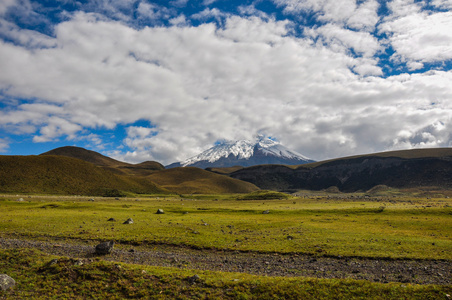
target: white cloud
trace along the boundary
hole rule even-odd
[[[169,21],[170,24],[174,26],[186,26],[188,25],[188,21],[186,19],[184,15],[179,15],[179,16],[174,18]]]
[[[379,51],[379,47],[369,35],[337,27],[323,33],[330,44],[314,43],[310,38],[299,38],[289,35],[288,23],[254,17],[225,16],[224,26],[218,27],[213,23],[196,26],[149,27],[134,29],[123,23],[106,20],[95,14],[80,13],[55,28],[55,38],[47,38],[57,47],[30,49],[20,44],[0,43],[0,88],[7,97],[27,100],[29,104],[9,107],[0,113],[1,128],[16,127],[36,134],[34,141],[41,142],[66,137],[73,140],[87,135],[86,130],[97,128],[114,128],[119,124],[129,124],[146,119],[156,127],[150,128],[135,126],[128,128],[125,143],[131,150],[127,152],[111,152],[115,157],[134,162],[156,160],[166,164],[189,157],[209,147],[218,139],[252,138],[258,131],[276,137],[285,145],[315,159],[392,149],[406,143],[416,146],[431,145],[447,145],[450,141],[452,103],[452,73],[437,71],[412,75],[406,74],[385,78],[375,77],[382,74],[373,55]],[[340,40],[343,48],[353,47],[363,56],[356,58],[331,46],[335,39]],[[93,142],[100,136],[90,136]],[[443,129],[434,124],[445,124]]]
[[[8,140],[4,138],[0,138],[0,153],[5,152],[6,152],[9,147],[9,142]]]
[[[378,13],[379,3],[375,0],[360,1],[352,0],[273,0],[278,6],[283,6],[286,13],[295,14],[302,11],[314,13],[317,13],[316,17],[319,21],[332,22],[338,24],[346,25],[352,28],[357,29],[371,31],[374,29],[379,20]]]
[[[218,0],[204,0],[203,3],[203,5],[208,6],[212,4]]]
[[[215,18],[213,19],[219,20],[223,17],[225,17],[228,15],[216,8],[211,8],[213,9],[207,8],[202,11],[198,13],[192,15],[191,18],[199,20],[205,20],[211,18]]]
[[[387,34],[389,41],[395,51],[393,58],[396,62],[408,63],[409,68],[414,69],[419,68],[421,63],[430,63],[446,61],[452,59],[452,31],[449,29],[452,28],[452,12],[444,12],[434,13],[421,12],[409,14],[395,19],[391,19],[381,24],[380,31]]]
[[[430,2],[432,3],[431,4],[438,8],[443,9],[452,9],[452,0],[434,0]]]
[[[366,32],[354,31],[342,28],[333,24],[328,24],[308,31],[306,32],[315,38],[320,36],[326,44],[333,48],[341,49],[345,52],[352,48],[357,53],[365,57],[371,57],[383,49],[378,40],[372,35]]]
[[[17,5],[18,4],[18,0],[2,0],[0,3],[0,16],[4,15],[8,10],[8,9]]]

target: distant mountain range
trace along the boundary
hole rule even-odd
[[[234,170],[227,174],[231,177],[252,183],[263,189],[293,191],[302,189],[311,190],[321,190],[333,187],[344,192],[366,191],[380,185],[396,188],[417,188],[435,187],[441,189],[452,189],[452,148],[433,148],[431,149],[417,149],[385,152],[341,158],[301,165],[296,167],[277,165],[256,166]]]
[[[313,162],[315,161],[301,154],[287,148],[278,142],[268,138],[258,136],[255,141],[244,140],[225,142],[219,144],[199,154],[184,161],[171,164],[165,168],[184,167],[190,166],[204,169],[207,168],[230,167],[237,166],[247,167],[257,165],[273,164],[288,165],[298,165]]]
[[[61,147],[40,155],[20,156],[0,156],[0,193],[31,193],[112,196],[132,194],[154,194],[177,193],[181,194],[248,193],[261,189],[282,191],[315,190],[325,190],[347,192],[378,190],[382,186],[419,191],[432,190],[452,196],[452,148],[416,149],[369,154],[301,164],[295,166],[272,164],[266,164],[247,167],[220,167],[203,169],[195,167],[182,167],[167,169],[157,162],[145,162],[138,164],[130,164],[112,159],[96,152],[77,147]],[[254,144],[246,143],[238,144],[234,143],[224,144],[219,148],[238,157],[251,159],[257,152],[264,156],[269,153],[277,153],[281,157],[290,157],[297,161],[300,156],[272,141],[265,140]],[[225,157],[212,150],[211,157],[220,161]],[[209,161],[207,153],[200,161]]]

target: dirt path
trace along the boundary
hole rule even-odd
[[[361,279],[383,283],[396,282],[422,284],[438,284],[447,285],[452,284],[452,262],[440,260],[390,260],[384,259],[315,257],[307,255],[281,254],[247,253],[235,251],[199,250],[165,245],[154,245],[146,247],[136,247],[125,245],[115,246],[112,253],[101,258],[110,261],[157,266],[174,267],[192,269],[247,273],[260,275],[293,277],[300,276],[322,278],[346,278]],[[94,244],[77,244],[54,241],[48,242],[17,239],[0,238],[0,249],[23,248],[35,248],[49,254],[83,259],[87,261],[94,256]]]

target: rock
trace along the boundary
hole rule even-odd
[[[268,210],[266,210],[261,213],[263,214],[268,214],[271,212]]]
[[[0,274],[0,286],[1,290],[5,291],[9,289],[14,287],[16,283],[15,280],[6,274]]]
[[[94,198],[90,198],[89,201],[94,202],[96,200]]]
[[[124,223],[123,221],[123,224],[133,224],[134,223],[132,218],[127,219]]]
[[[194,283],[200,280],[200,277],[196,274],[194,275],[186,278],[189,283]]]
[[[15,201],[19,202],[23,202],[25,200],[22,198],[20,198]]]
[[[164,214],[164,213],[163,209],[158,209],[156,213],[157,214]]]
[[[111,253],[112,250],[114,245],[114,241],[108,241],[110,242],[105,242],[98,244],[95,248],[95,254],[102,255],[108,254]]]
[[[107,221],[115,222],[116,220],[113,218],[109,218]]]
[[[79,259],[75,261],[74,265],[78,266],[82,266],[84,264],[82,260],[80,259]]]

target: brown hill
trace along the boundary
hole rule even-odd
[[[406,159],[431,158],[436,158],[447,157],[452,156],[452,148],[427,148],[423,149],[418,149],[402,150],[381,152],[372,154],[368,154],[351,156],[333,159],[294,166],[289,166],[294,169],[303,168],[311,169],[321,165],[329,163],[334,162],[345,160],[357,159],[365,157],[399,158]]]
[[[150,180],[171,191],[183,194],[195,193],[200,194],[229,193],[248,193],[258,190],[259,188],[252,184],[225,176],[217,174],[201,169],[194,167],[179,167],[156,172],[146,177]]]
[[[164,166],[157,162],[153,162],[149,161],[138,164],[131,164],[119,161],[103,155],[94,151],[88,150],[83,148],[71,146],[65,146],[67,147],[62,147],[40,154],[43,155],[56,155],[70,157],[80,159],[87,162],[91,163],[118,174],[134,175],[145,176],[150,174],[155,171],[162,170],[164,169]]]
[[[224,167],[206,168],[205,170],[219,174],[226,175],[228,175],[236,171],[243,169],[245,167],[239,166],[234,166],[232,167]]]
[[[41,155],[39,156],[0,156],[0,192],[7,193],[32,193],[80,195],[117,196],[124,192],[143,193],[149,194],[156,193],[169,193],[166,190],[159,187],[152,182],[144,178],[117,175],[104,169],[82,160],[70,157],[50,155]]]
[[[420,149],[386,152],[348,157],[296,166],[268,165],[246,168],[232,173],[231,177],[252,183],[263,189],[282,190],[289,190],[306,189],[319,190],[336,187],[341,191],[353,192],[358,191],[366,191],[378,185],[385,185],[389,187],[402,188],[436,187],[447,188],[452,188],[452,148],[439,148],[435,149]]]

